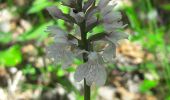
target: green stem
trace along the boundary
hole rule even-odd
[[[87,50],[85,51],[89,51],[90,48],[88,47],[90,47],[87,39],[86,27],[86,23],[85,20],[80,24],[81,36],[81,42],[82,40],[81,48]],[[89,87],[86,83],[86,81],[84,78],[84,100],[90,100],[90,85]],[[83,58],[84,62],[87,62],[88,61],[88,57],[87,53],[83,53]]]
[[[90,100],[90,85],[89,87],[86,83],[86,80],[84,78],[84,100]]]
[[[79,0],[77,1],[78,7],[78,11],[82,11],[82,4],[83,0]]]
[[[45,20],[44,16],[42,12],[39,12],[38,15],[40,19],[40,23],[44,23],[45,21]]]
[[[10,8],[13,4],[13,0],[7,0],[7,3]],[[0,1],[1,1],[2,0],[0,0]]]
[[[83,21],[83,22],[79,24],[81,32],[81,44],[80,44],[82,49],[87,50],[85,51],[89,51],[90,47],[90,46],[87,39],[86,24],[86,20]],[[90,100],[90,85],[89,87],[86,83],[86,81],[84,78],[84,100]],[[79,0],[77,1],[78,5],[78,11],[82,11],[82,4],[83,0]],[[83,61],[86,62],[88,61],[88,57],[87,53],[83,53]]]

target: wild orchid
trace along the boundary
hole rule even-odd
[[[47,31],[53,35],[50,36],[54,37],[54,44],[53,44],[47,48],[47,52],[50,59],[51,58],[56,64],[61,63],[63,68],[64,69],[68,68],[73,62],[74,58],[82,56],[84,63],[78,67],[75,73],[74,78],[79,82],[83,80],[84,79],[85,96],[85,100],[90,100],[90,86],[94,83],[99,86],[101,86],[105,84],[106,80],[106,76],[107,76],[105,68],[105,63],[111,63],[114,59],[116,52],[116,46],[118,41],[122,39],[127,39],[128,35],[123,32],[119,31],[125,27],[125,25],[121,22],[122,17],[121,13],[117,11],[114,10],[115,5],[109,5],[110,0],[100,0],[98,3],[97,0],[62,0],[62,5],[67,6],[70,8],[70,13],[68,14],[63,13],[60,9],[55,6],[49,7],[47,9],[48,11],[54,19],[61,19],[69,23],[74,26],[74,25],[78,26],[75,29],[76,34],[71,34],[55,26],[48,26]],[[96,27],[100,27],[103,29],[102,32],[97,33],[93,34],[93,29]],[[74,35],[79,34],[81,38],[78,38]],[[100,45],[104,43],[104,46],[100,46]]]

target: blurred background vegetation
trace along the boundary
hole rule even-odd
[[[48,35],[45,31],[47,26],[55,24],[66,30],[71,31],[73,27],[62,20],[53,20],[45,9],[47,6],[56,5],[65,13],[69,12],[68,8],[59,4],[59,0],[0,0],[0,100],[83,100],[82,84],[74,82],[73,75],[75,70],[75,66],[82,62],[76,59],[74,65],[66,71],[63,71],[59,65],[54,65],[50,63],[45,54],[45,48],[49,42]],[[124,22],[128,24],[124,32],[131,34],[129,40],[121,41],[117,49],[117,57],[114,64],[109,64],[107,68],[108,78],[106,85],[99,88],[92,86],[92,100],[170,100],[170,27],[170,0],[119,0],[117,7],[122,13]]]

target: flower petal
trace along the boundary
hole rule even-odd
[[[91,52],[88,57],[89,58],[88,62],[87,62],[83,64],[78,67],[74,76],[74,78],[78,81],[80,81],[84,79],[85,77],[86,83],[89,86],[93,84],[94,83],[95,83],[99,86],[104,85],[104,84],[106,80],[106,73],[104,67],[102,65],[103,61],[101,56],[97,53],[95,52]]]
[[[87,12],[85,18],[86,16],[87,21],[88,20],[93,17],[97,17],[95,15],[97,12],[98,14],[100,10],[98,8],[95,8],[91,9]]]
[[[94,0],[89,0],[84,4],[83,8],[85,11],[96,1]]]
[[[50,6],[52,7],[47,7],[47,11],[49,12],[52,17],[62,19],[66,19],[61,10],[59,9],[55,6]],[[67,20],[68,20],[68,19],[67,18]]]
[[[94,41],[93,44],[93,50],[97,52],[102,52],[107,44],[107,42],[103,40],[97,40],[99,41]]]
[[[121,21],[119,22],[115,21],[117,22],[113,22],[112,24],[104,23],[104,25],[105,31],[109,33],[115,31],[115,30],[124,28],[124,26],[122,22]]]
[[[51,33],[51,36],[55,36],[60,37],[67,35],[67,33],[63,31],[63,30],[58,27],[53,25],[54,26],[48,26],[46,31]]]
[[[122,39],[128,39],[128,34],[127,34],[123,32],[122,32],[115,31],[111,33],[107,36],[109,37],[105,37],[110,41],[111,41],[116,44],[117,44],[118,41]]]
[[[65,45],[58,45],[54,44],[50,46],[47,48],[47,54],[50,59],[53,59],[54,63],[58,64],[61,63],[62,64],[62,68],[65,69],[69,67],[69,65],[71,65],[73,61],[74,57],[73,53],[71,51],[67,50],[63,47],[65,47]]]
[[[107,76],[106,71],[104,67],[105,66],[98,65],[98,68],[96,70],[96,78],[95,82],[97,86],[101,86],[105,84]]]
[[[67,36],[68,34],[59,28],[55,26],[50,26],[47,28],[47,32],[50,32],[51,34],[52,37],[53,35],[55,43],[62,43],[60,44],[64,43],[62,44],[67,44],[68,40],[67,41]]]
[[[70,13],[71,16],[75,19],[77,23],[81,23],[84,19],[84,15],[85,16],[83,12],[75,13],[73,12],[73,8]]]
[[[76,4],[76,1],[74,0],[62,0],[63,5],[68,6],[72,8],[74,8]]]
[[[74,30],[74,35],[78,38],[80,39],[81,35],[81,31],[79,26],[77,25],[75,25]]]
[[[110,42],[106,48],[104,50],[102,54],[103,57],[105,61],[110,62],[112,62],[114,57],[115,57],[116,53],[116,45],[115,44]]]
[[[52,7],[47,7],[47,10],[54,19],[60,19],[73,23],[75,22],[74,17],[73,19],[70,15],[66,14],[65,14],[59,9],[55,6],[50,6]]]
[[[121,13],[119,12],[115,12],[117,11],[109,13],[108,14],[104,16],[104,23],[108,23],[113,24],[111,23],[116,24],[113,22],[117,21],[116,22],[120,20],[122,17]]]
[[[107,6],[102,9],[101,8],[101,13],[103,16],[113,11],[114,5],[109,5]]]
[[[93,62],[94,61],[88,63],[89,69],[88,73],[85,78],[86,80],[87,85],[89,85],[89,86],[93,84],[91,83],[96,83],[97,86],[105,85],[104,84],[106,80],[106,74],[104,66],[102,66],[101,62],[97,61]]]
[[[100,0],[98,5],[100,9],[102,9],[107,6],[107,4],[112,0]]]
[[[75,80],[79,82],[85,78],[85,77],[88,73],[89,67],[88,68],[87,64],[83,64],[79,66],[76,71],[74,75]]]

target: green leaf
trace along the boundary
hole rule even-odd
[[[79,94],[76,95],[77,100],[84,100],[84,96],[83,96]]]
[[[12,41],[12,33],[0,33],[0,43],[6,44]]]
[[[94,27],[92,31],[95,33],[99,33],[104,32],[104,26],[103,25],[99,25],[95,27],[95,29]]]
[[[74,59],[74,63],[77,65],[79,65],[83,64],[83,61],[79,59]]]
[[[140,27],[140,21],[138,17],[136,11],[135,13],[135,9],[132,5],[132,7],[125,7],[124,9],[127,15],[130,22],[130,24],[133,29],[140,30],[141,25]]]
[[[103,33],[104,31],[104,26],[103,25],[99,25],[95,27],[92,29],[92,32],[88,32],[87,35],[88,39],[91,35],[92,36],[96,34]]]
[[[52,21],[51,21],[47,23],[45,23],[43,24],[37,27],[36,27],[25,33],[19,37],[19,41],[26,41],[30,40],[35,39],[39,41],[40,41],[47,37],[48,35],[45,31],[47,27],[48,26],[52,24]]]
[[[150,91],[150,89],[151,89],[157,86],[158,82],[154,80],[145,80],[140,84],[139,89],[142,93],[144,93]]]
[[[58,79],[58,83],[60,83],[67,91],[68,92],[73,92],[74,90],[74,93],[78,95],[79,93],[79,92],[75,87],[70,81],[67,77],[59,77]]]
[[[49,0],[35,0],[33,3],[33,4],[29,10],[28,11],[29,14],[35,13],[39,12],[49,6],[53,5],[53,3],[48,1]]]
[[[54,67],[55,66],[48,65],[47,68],[48,73],[49,72],[53,72],[55,70]]]
[[[28,65],[22,70],[24,74],[26,74],[35,75],[36,73],[36,71],[34,67],[30,65]]]
[[[168,96],[164,99],[166,100],[170,100],[170,96]]]
[[[161,6],[161,8],[163,8],[165,10],[170,10],[170,3],[168,3]]]
[[[61,10],[63,13],[68,14],[70,9],[69,7],[61,5],[58,5],[58,8],[61,9]]]
[[[75,68],[71,67],[70,67],[65,70],[68,72],[75,72],[77,70]]]
[[[60,29],[66,30],[65,21],[60,19],[58,19],[57,22],[58,27],[62,28]]]
[[[0,65],[14,67],[12,66],[16,66],[18,64],[22,61],[22,54],[21,53],[20,46],[16,45],[13,46],[6,50],[2,51],[0,51],[0,56],[1,54],[0,59]]]
[[[137,67],[131,66],[122,66],[120,67],[119,67],[121,71],[130,72],[137,70]]]
[[[56,74],[57,77],[63,77],[65,74],[64,70],[60,67],[62,66],[60,65],[55,66],[57,67]]]
[[[56,74],[59,78],[60,77],[64,76],[65,73],[64,72],[62,69],[59,69]]]

